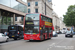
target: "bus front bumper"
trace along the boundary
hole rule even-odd
[[[24,40],[40,40],[40,36],[36,35],[38,36],[34,35],[36,36],[28,36],[24,35]]]

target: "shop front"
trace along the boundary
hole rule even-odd
[[[0,9],[0,32],[3,33],[6,31],[7,31],[9,25],[15,25],[16,24],[15,21],[15,17],[20,17],[22,16],[17,14],[4,10]]]

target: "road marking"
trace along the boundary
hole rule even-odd
[[[51,44],[51,45],[48,46],[52,46],[56,44],[54,43]]]
[[[46,49],[49,50],[49,48]]]
[[[62,42],[63,40],[64,42],[64,39],[60,41],[61,42],[56,43],[56,45]]]
[[[56,45],[62,42],[63,40],[64,42],[64,39],[62,40],[57,43],[51,43],[53,44],[49,45],[50,47],[48,48],[56,47]]]
[[[57,45],[58,44],[62,42],[63,40],[57,43],[53,43],[50,45],[49,46]]]

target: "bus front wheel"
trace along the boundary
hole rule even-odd
[[[45,34],[44,36],[44,41],[45,39]]]

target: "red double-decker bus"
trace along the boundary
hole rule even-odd
[[[24,40],[43,40],[48,39],[52,37],[52,29],[53,27],[52,18],[49,17],[42,14],[37,13],[33,13],[31,14],[27,14],[25,15],[24,24]]]

